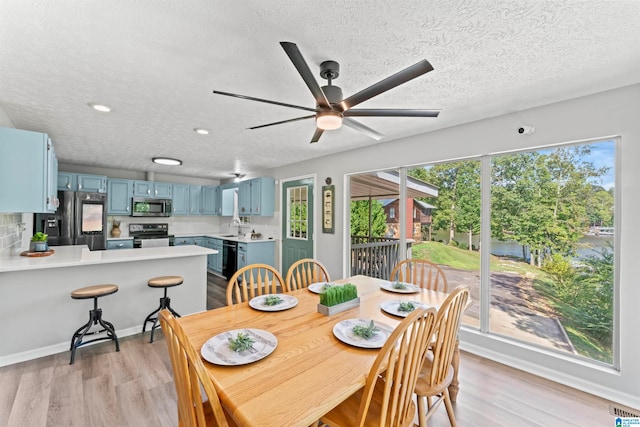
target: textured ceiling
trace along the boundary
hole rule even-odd
[[[287,0],[272,1],[156,0],[1,0],[0,5],[0,107],[18,128],[50,133],[61,162],[220,179],[228,179],[233,171],[245,173],[378,143],[388,143],[399,138],[640,82],[640,1],[569,1],[419,0],[351,1]],[[322,86],[317,69],[323,60],[339,61],[342,75],[334,82],[348,96],[424,58],[432,64],[435,70],[361,104],[361,108],[421,108],[442,110],[438,118],[361,118],[357,119],[386,136],[378,142],[347,127],[325,133],[318,144],[308,144],[316,125],[311,119],[255,130],[245,128],[304,115],[298,110],[211,94],[214,89],[315,108],[313,97],[280,46],[279,41],[295,42]],[[152,155],[181,158],[185,164],[177,168],[150,164]],[[111,105],[113,113],[97,113],[86,106],[90,101]],[[196,126],[212,130],[207,137],[193,133]]]

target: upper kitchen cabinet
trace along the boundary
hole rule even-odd
[[[189,215],[201,215],[202,204],[201,195],[201,186],[193,186],[193,185],[189,187],[189,199],[190,203],[189,210]]]
[[[254,179],[247,181],[241,182],[239,186],[238,202],[239,216],[274,216],[275,194],[275,181],[273,178],[263,177]]]
[[[57,188],[61,191],[75,191],[88,192],[107,193],[107,176],[63,172],[58,172],[58,183]]]
[[[169,183],[149,181],[139,181],[135,180],[134,183],[133,197],[138,197],[161,198],[172,198],[173,190],[173,184]]]
[[[14,213],[27,212],[40,213],[55,212],[58,206],[57,191],[57,160],[52,143],[47,134],[8,128],[0,128],[0,181],[2,185],[0,189],[0,212],[9,212]]]
[[[107,207],[107,214],[112,215],[131,215],[131,206],[133,194],[134,182],[133,180],[121,179],[107,179],[108,188],[107,197],[108,202]]]
[[[185,184],[173,184],[172,194],[173,206],[173,215],[201,215],[202,204],[201,195],[201,186],[197,186]]]
[[[201,195],[202,203],[201,208],[202,215],[220,215],[220,198],[221,190],[219,186],[201,186]]]
[[[220,186],[220,196],[219,211],[221,216],[233,216],[234,202],[234,195],[238,190],[238,185],[234,183],[229,184],[225,184]]]

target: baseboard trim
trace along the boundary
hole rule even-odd
[[[6,366],[47,356],[63,352],[69,352],[70,341],[65,341],[64,343],[60,343],[34,349],[27,351],[0,357],[0,367]],[[121,338],[141,333],[140,326],[115,331],[119,339]],[[99,342],[86,344],[89,346],[96,344]]]

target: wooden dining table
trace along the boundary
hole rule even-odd
[[[447,297],[445,293],[425,290],[412,294],[395,293],[381,289],[384,280],[364,276],[353,276],[333,283],[351,283],[357,287],[361,305],[327,317],[317,311],[319,296],[305,288],[288,293],[298,298],[298,305],[283,311],[259,311],[243,303],[182,317],[178,319],[194,348],[199,352],[207,340],[219,334],[235,329],[254,328],[268,331],[277,337],[277,346],[271,354],[253,363],[237,366],[224,366],[203,361],[219,393],[222,404],[239,426],[308,426],[364,386],[370,368],[378,353],[378,349],[365,349],[345,344],[334,336],[332,327],[342,320],[357,318],[371,319],[395,327],[403,318],[388,314],[380,308],[381,303],[391,300],[418,301],[438,309]]]

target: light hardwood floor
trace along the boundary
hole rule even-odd
[[[127,426],[137,427],[156,426],[177,426],[177,418],[175,394],[166,344],[161,333],[157,333],[155,343],[148,344],[148,333],[121,339],[121,352],[115,352],[113,342],[104,342],[79,349],[74,366],[69,364],[69,353],[65,352],[22,363],[0,368],[0,426],[19,427],[60,426],[104,427]],[[459,426],[614,426],[614,417],[608,414],[608,401],[572,389],[463,352],[461,362],[461,390],[454,408]],[[224,281],[210,277],[208,305],[213,306],[224,305]],[[450,426],[443,406],[428,423],[430,427]]]

